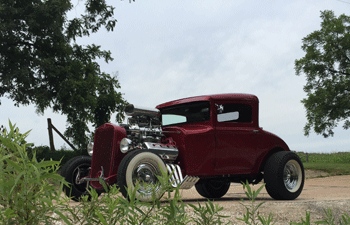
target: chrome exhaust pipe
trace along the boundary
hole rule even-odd
[[[144,107],[136,107],[132,104],[130,104],[125,107],[124,112],[125,112],[127,116],[139,116],[143,115],[151,117],[159,117],[160,113],[160,111],[159,110],[154,108],[155,109]]]

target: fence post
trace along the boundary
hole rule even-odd
[[[308,164],[308,155],[309,157],[308,153],[305,153],[306,161]]]
[[[53,139],[52,126],[51,118],[49,118],[47,119],[48,123],[48,129],[49,135],[50,147],[51,151],[55,151],[54,143]]]
[[[50,147],[52,151],[55,151],[54,144],[53,140],[52,129],[69,145],[74,151],[78,151],[77,150],[68,140],[68,139],[65,138],[57,129],[52,123],[50,118],[46,119],[48,120],[48,124],[50,143]]]

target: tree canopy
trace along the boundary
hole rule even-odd
[[[85,0],[85,13],[78,18],[67,19],[67,13],[73,6],[70,0],[0,0],[0,97],[6,96],[14,101],[16,106],[34,104],[38,113],[43,113],[45,109],[52,108],[54,112],[58,112],[67,115],[67,129],[65,133],[81,149],[86,148],[88,127],[87,123],[92,122],[96,127],[110,120],[111,113],[122,110],[125,101],[121,93],[116,90],[121,88],[116,76],[102,72],[97,60],[104,59],[108,64],[112,59],[110,51],[103,50],[94,44],[84,46],[77,44],[76,39],[96,32],[102,27],[112,32],[117,20],[113,18],[113,7],[106,4],[105,0]]]
[[[306,53],[304,57],[295,61],[296,75],[305,74],[307,81],[304,90],[307,94],[306,98],[302,100],[306,110],[307,123],[304,128],[305,135],[309,135],[312,128],[317,134],[321,134],[325,137],[334,135],[333,129],[341,122],[344,122],[343,128],[347,130],[350,126],[349,116],[350,118],[350,24],[350,17],[343,14],[337,18],[332,11],[327,10],[321,12],[321,29],[313,32],[304,38],[302,48]]]

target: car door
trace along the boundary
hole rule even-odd
[[[257,144],[258,132],[253,121],[252,112],[252,106],[245,103],[218,102],[215,107],[217,107],[215,133],[216,146],[215,153],[215,172],[218,174],[246,174],[251,172],[257,156]]]

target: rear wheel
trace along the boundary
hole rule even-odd
[[[196,183],[195,186],[196,189],[199,194],[204,197],[207,198],[211,199],[220,198],[226,194],[230,186],[230,182],[217,180],[208,180],[202,179]]]
[[[298,155],[293,152],[285,151],[283,152],[278,152],[272,155],[267,161],[265,166],[264,175],[264,180],[266,184],[266,189],[271,197],[277,200],[292,200],[298,197],[302,191],[304,185],[305,175],[303,165]]]
[[[164,162],[159,156],[155,154],[150,152],[140,151],[133,151],[124,157],[119,166],[118,170],[117,179],[117,183],[124,197],[128,198],[128,189],[134,190],[137,185],[139,185],[139,188],[136,192],[136,197],[141,201],[148,202],[152,201],[152,197],[157,198],[161,198],[164,192],[159,182],[157,176],[162,176],[161,170],[166,171],[166,167]]]

